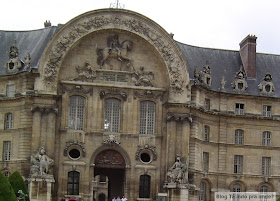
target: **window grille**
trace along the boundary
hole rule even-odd
[[[210,110],[210,99],[208,99],[206,98],[204,103],[205,107],[205,110]]]
[[[204,127],[204,139],[203,140],[207,142],[209,142],[210,134],[210,127],[206,125]]]
[[[262,133],[262,145],[265,146],[270,146],[271,144],[271,133],[268,131],[266,131]]]
[[[78,130],[83,130],[84,128],[84,120],[85,102],[85,98],[80,96],[72,96],[70,97],[69,110],[69,114],[68,127],[69,129]]]
[[[272,107],[267,105],[263,105],[263,116],[267,117],[271,117],[271,109]]]
[[[11,159],[11,141],[4,141],[3,144],[3,161],[10,161]]]
[[[155,114],[155,103],[154,103],[150,101],[144,101],[140,103],[140,134],[154,134],[154,130]]]
[[[5,129],[12,129],[13,123],[13,118],[12,113],[7,113],[5,116]]]
[[[209,153],[207,152],[203,152],[203,170],[204,172],[208,172],[209,170]]]
[[[244,104],[238,103],[236,103],[235,110],[235,114],[240,115],[244,115]]]
[[[244,141],[244,131],[239,129],[237,130],[235,130],[235,144],[238,145],[243,145]]]
[[[7,85],[6,90],[6,96],[9,97],[14,97],[15,95],[15,85]]]
[[[235,155],[234,158],[234,173],[242,174],[243,170],[243,156],[241,155]]]
[[[199,201],[206,201],[206,183],[202,181],[200,184],[200,190],[199,197]]]
[[[71,171],[69,172],[68,173],[67,190],[67,194],[70,195],[79,195],[79,185],[80,173],[76,171]]]
[[[141,175],[140,178],[139,194],[139,198],[150,198],[150,183],[151,177],[148,175]]]
[[[270,175],[271,160],[271,157],[262,157],[262,175]]]
[[[119,132],[120,116],[120,111],[121,101],[120,101],[116,99],[107,99],[105,102],[105,115],[104,126],[104,130],[107,132]]]

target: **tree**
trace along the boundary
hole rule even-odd
[[[8,180],[3,174],[4,173],[0,172],[0,201],[17,201],[17,198],[13,190],[13,189]]]
[[[24,194],[27,194],[28,196],[28,191],[24,181],[22,177],[18,171],[13,172],[8,178],[8,182],[9,181],[14,191],[15,195],[17,195],[19,190],[22,190]],[[29,201],[29,197],[28,198],[27,196],[26,201]]]

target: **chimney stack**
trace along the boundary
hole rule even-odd
[[[241,41],[239,45],[240,45],[240,51],[239,51],[243,65],[245,69],[246,74],[248,78],[252,78],[255,79],[256,77],[256,41],[257,37],[254,35],[249,35]]]
[[[256,77],[256,55],[257,37],[254,35],[248,35],[247,37],[242,40],[239,44],[240,48],[239,52],[242,62],[243,65],[248,78],[252,78],[255,79]]]
[[[45,27],[50,27],[51,25],[50,19],[49,22],[47,19],[44,23],[44,27],[47,28]]]

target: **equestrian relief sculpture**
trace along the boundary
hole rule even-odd
[[[43,147],[40,147],[37,153],[31,155],[31,166],[30,175],[35,177],[40,176],[49,175],[49,170],[51,166],[52,166],[54,162],[53,159],[52,159],[46,155],[45,150]]]

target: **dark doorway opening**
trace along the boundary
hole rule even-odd
[[[124,194],[125,176],[125,169],[113,168],[102,168],[96,167],[94,171],[95,175],[94,176],[98,175],[102,175],[107,176],[109,181],[108,184],[108,201],[112,200],[113,196],[114,197],[118,198],[116,197],[120,196],[120,199]]]

